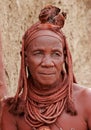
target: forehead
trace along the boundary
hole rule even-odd
[[[37,37],[31,41],[29,48],[29,50],[32,49],[30,50],[39,49],[62,49],[63,48],[62,43],[62,41],[55,37],[51,36],[41,36]]]

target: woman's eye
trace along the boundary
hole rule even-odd
[[[59,57],[61,56],[61,53],[57,52],[54,52],[52,55],[52,56]]]
[[[40,51],[35,51],[37,52],[33,52],[33,55],[38,56],[38,55],[42,55],[44,54]]]

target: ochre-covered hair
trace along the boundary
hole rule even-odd
[[[70,52],[68,46],[68,42],[67,44],[66,38],[61,29],[64,25],[66,17],[66,13],[62,12],[61,11],[60,9],[54,6],[50,5],[41,10],[41,11],[39,15],[39,22],[38,22],[28,29],[25,33],[22,40],[21,60],[21,66],[19,79],[18,88],[15,97],[7,100],[7,101],[10,106],[10,111],[14,113],[15,114],[24,114],[25,116],[25,120],[33,127],[38,127],[45,124],[50,124],[54,123],[57,119],[58,117],[63,111],[64,110],[72,115],[76,115],[76,112],[73,100],[72,99],[72,86],[73,82],[76,82],[73,72],[72,64],[72,60]],[[64,79],[63,83],[62,85],[64,86],[62,90],[60,86],[60,88],[55,94],[55,96],[50,92],[46,94],[50,94],[49,98],[45,94],[44,98],[43,98],[38,95],[41,92],[36,92],[32,86],[30,90],[30,91],[34,93],[29,97],[28,89],[29,89],[28,79],[29,75],[27,71],[27,67],[25,63],[26,52],[29,44],[31,44],[31,41],[35,38],[38,31],[40,31],[41,30],[48,30],[52,31],[57,35],[63,39],[64,55],[65,59],[64,64],[65,71],[67,79]],[[37,106],[33,102],[34,99],[34,102],[38,102],[36,104],[41,104],[38,106],[40,109],[45,108],[47,112],[41,113],[39,113]],[[36,101],[38,100],[34,97],[38,97],[39,101]],[[43,36],[43,35],[44,34],[40,35]],[[50,104],[50,105],[48,104],[49,102]]]

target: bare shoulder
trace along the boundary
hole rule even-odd
[[[73,90],[75,95],[79,96],[79,98],[82,97],[80,98],[86,99],[91,98],[91,88],[90,88],[83,86],[82,86],[78,84],[73,84]]]
[[[72,85],[74,86],[74,90],[73,88],[74,92],[74,96],[76,100],[76,105],[81,107],[80,108],[80,109],[77,110],[80,111],[80,113],[83,112],[83,116],[88,125],[89,130],[91,130],[91,88],[80,86],[77,84]],[[80,105],[77,105],[78,104]]]
[[[74,96],[79,103],[82,107],[82,109],[83,107],[85,111],[86,110],[85,112],[91,113],[91,102],[90,104],[91,100],[91,88],[85,87],[78,84],[74,84],[73,86],[74,90],[73,88],[74,94]]]
[[[1,119],[1,129],[4,130],[17,130],[16,123],[16,116],[13,115],[10,111],[10,106],[7,101],[5,102],[4,102],[2,110]]]
[[[5,119],[9,119],[8,120],[12,118],[12,120],[14,116],[10,111],[10,106],[8,102],[6,101],[8,100],[4,101],[2,108],[2,110],[1,119],[5,121]]]
[[[8,98],[2,101],[2,111],[6,112],[7,111],[8,113],[10,106],[10,101],[14,98]]]

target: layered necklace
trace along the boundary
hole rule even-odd
[[[51,88],[50,90],[50,88],[46,91],[45,91],[42,89],[38,89],[37,87],[33,86],[33,85],[29,80],[29,89],[28,93],[26,106],[25,121],[32,127],[34,128],[32,129],[45,130],[50,130],[50,127],[47,125],[50,125],[56,122],[57,118],[61,115],[65,108],[67,99],[68,91],[68,80],[66,75],[65,75],[62,82],[56,87]],[[61,128],[59,129],[61,130]]]

